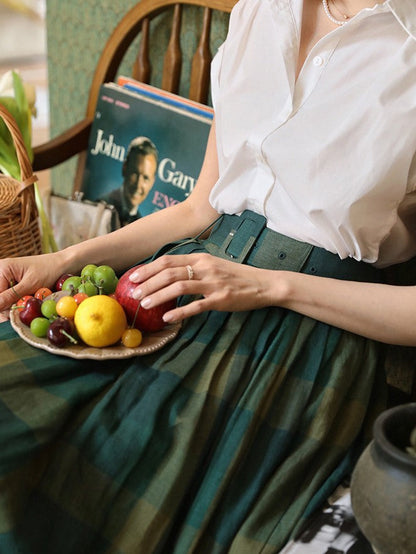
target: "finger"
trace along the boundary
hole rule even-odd
[[[161,272],[168,269],[184,267],[185,269],[187,265],[193,266],[199,254],[187,254],[185,255],[168,255],[162,256],[151,262],[142,265],[135,270],[129,277],[132,282],[139,283],[143,282]],[[187,276],[187,272],[182,275],[185,279]]]
[[[17,279],[16,280],[12,277],[3,272],[1,273],[0,274],[0,290],[3,291],[8,289],[13,285],[16,283]]]
[[[0,294],[0,311],[4,311],[8,309],[15,303],[16,303],[20,296],[17,289],[17,285],[12,288],[10,288],[4,291]]]
[[[171,267],[162,270],[145,281],[138,283],[139,286],[132,293],[133,298],[140,300],[158,291],[166,288],[172,285],[186,281],[196,280],[196,276],[193,267],[188,264],[187,266]],[[178,288],[178,296],[184,294],[189,294],[189,292],[180,292],[183,288]]]
[[[194,270],[192,266],[188,264],[185,268],[187,272],[187,276],[188,280],[193,280],[195,276]]]
[[[205,298],[200,298],[202,299],[195,300],[190,303],[176,308],[167,312],[163,316],[163,320],[167,323],[179,322],[190,317],[197,315],[205,311],[209,310],[209,301]]]
[[[4,322],[9,320],[9,312],[8,310],[6,311],[1,311],[0,314],[0,323]]]
[[[148,309],[183,296],[190,295],[203,295],[207,289],[208,286],[196,281],[183,280],[181,281],[176,281],[169,285],[158,289],[148,295],[143,296],[140,303],[143,308]]]

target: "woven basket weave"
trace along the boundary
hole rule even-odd
[[[33,184],[38,180],[33,172],[21,132],[14,118],[4,106],[0,104],[0,115],[10,132],[16,151],[21,173],[21,181],[0,174],[0,258],[27,255],[41,254],[41,237]]]

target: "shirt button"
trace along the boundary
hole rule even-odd
[[[322,65],[323,63],[323,58],[320,56],[315,56],[313,59],[313,64],[318,67]]]

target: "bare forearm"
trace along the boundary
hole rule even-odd
[[[415,346],[416,342],[416,287],[403,287],[379,284],[354,282],[323,278],[297,273],[283,272],[277,285],[278,292],[283,298],[280,305],[330,324],[376,340],[388,343]]]
[[[208,211],[206,221],[200,217],[194,211],[192,203],[184,202],[145,217],[108,235],[96,238],[68,248],[60,253],[67,271],[77,271],[87,263],[108,264],[118,271],[122,270],[153,254],[159,248],[169,242],[195,235],[204,228],[205,223],[209,224],[216,217]]]

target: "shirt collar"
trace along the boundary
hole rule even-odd
[[[366,8],[360,11],[357,15],[352,18],[351,22],[355,22],[375,13],[385,12],[390,11],[404,29],[412,38],[416,40],[416,0],[385,0],[384,2],[378,3],[371,8]]]
[[[416,5],[415,0],[387,0],[385,4],[388,6],[396,18],[409,35],[416,40]]]

